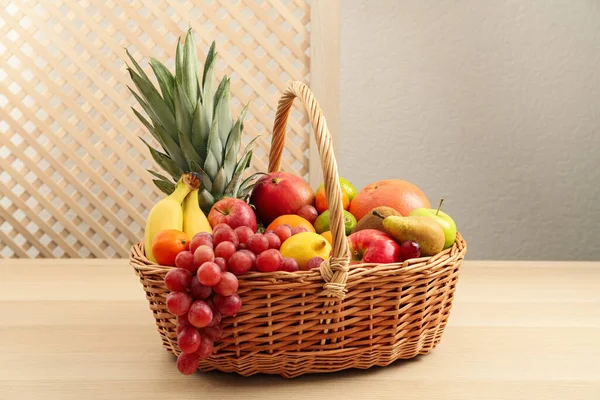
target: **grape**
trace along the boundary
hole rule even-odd
[[[213,313],[213,314],[218,311],[217,310],[215,306],[213,301],[213,297],[207,298],[209,299],[204,300],[206,304],[208,304],[211,309],[212,309]]]
[[[213,308],[214,306],[214,304],[212,308],[211,306],[211,309],[213,313],[213,317],[211,321],[207,327],[214,327],[219,325],[222,319],[222,317],[221,313],[217,310]]]
[[[168,310],[174,315],[178,316],[182,315],[186,313],[190,307],[192,301],[191,297],[187,294],[182,292],[171,292],[167,297],[166,302]]]
[[[209,242],[211,243],[213,242],[213,238],[211,233],[207,232],[197,232],[193,237],[193,239],[196,239],[203,238]]]
[[[277,251],[280,247],[282,242],[276,234],[271,232],[271,233],[264,234],[264,235],[267,239],[269,243],[269,249],[277,249]]]
[[[223,273],[227,271],[227,262],[224,258],[220,257],[216,257],[214,261],[214,263],[218,265]]]
[[[240,298],[238,294],[233,294],[229,296],[222,296],[217,294],[213,297],[213,301],[215,306],[220,313],[224,316],[232,316],[236,314],[241,308],[242,303]]]
[[[182,329],[178,336],[177,341],[178,345],[182,352],[187,353],[193,353],[197,351],[200,345],[201,341],[201,337],[198,329],[192,326],[189,326]]]
[[[321,264],[324,260],[323,258],[316,256],[318,257],[314,257],[309,260],[306,265],[306,269],[309,270],[316,268],[319,268]]]
[[[190,243],[190,250],[193,254],[197,248],[203,245],[210,246],[208,247],[213,248],[213,238],[211,234],[207,232],[198,232],[192,239]]]
[[[205,359],[209,357],[212,353],[214,348],[213,341],[209,338],[208,337],[203,335],[201,340],[200,346],[195,355],[201,359]]]
[[[209,325],[213,317],[213,313],[211,307],[205,302],[201,300],[197,300],[189,307],[188,318],[191,324],[197,328],[201,328],[205,327]]]
[[[218,294],[224,296],[228,296],[236,292],[238,288],[239,284],[237,277],[232,273],[228,272],[223,273],[219,282],[214,287],[214,291]],[[251,266],[251,260],[247,260],[249,261],[248,265]]]
[[[274,230],[273,232],[279,237],[281,243],[284,243],[288,238],[292,236],[292,230],[290,226],[285,224],[281,224],[283,225],[278,225]]]
[[[240,275],[245,273],[251,269],[253,263],[251,258],[246,252],[238,251],[229,258],[228,263],[228,271],[236,275]]]
[[[298,227],[293,228],[291,232],[292,236],[297,234],[299,233],[308,232],[308,229],[302,226],[298,226]]]
[[[188,321],[187,313],[180,316],[177,316],[177,323],[176,332],[178,336],[184,328],[191,326],[191,323]]]
[[[179,268],[187,270],[191,272],[195,272],[196,268],[193,261],[194,261],[193,252],[185,250],[178,253],[175,259],[175,266]]]
[[[246,246],[247,245],[247,241],[250,236],[254,234],[254,232],[250,227],[246,226],[240,226],[234,229],[234,231],[238,237],[239,243],[238,247],[242,246],[242,245]]]
[[[303,206],[298,210],[296,214],[301,217],[312,223],[313,225],[319,214],[315,207],[311,205],[307,205]]]
[[[204,328],[204,336],[205,336],[209,339],[214,342],[218,341],[221,337],[223,332],[221,326],[219,325],[215,325],[217,326],[208,327]]]
[[[212,287],[216,285],[220,281],[222,273],[219,266],[213,262],[206,262],[201,265],[197,272],[197,277],[200,283],[206,286]]]
[[[191,323],[190,323],[188,318],[187,313],[179,316],[177,316],[177,323],[178,325],[187,326],[191,326]]]
[[[278,250],[274,249],[270,249],[261,253],[257,258],[256,264],[258,271],[263,272],[273,272],[279,269],[283,262],[283,258],[281,254]]]
[[[269,240],[264,235],[260,234],[254,234],[247,240],[247,246],[250,251],[257,255],[261,254],[261,253],[269,248]]]
[[[184,375],[190,375],[196,372],[198,368],[199,364],[200,357],[195,353],[191,354],[187,354],[182,352],[178,357],[177,362],[177,367],[180,373]]]
[[[243,249],[238,251],[239,253],[243,253],[249,255],[252,261],[252,264],[250,270],[255,270],[256,264],[256,256],[252,251],[245,249]]]
[[[222,242],[217,245],[215,249],[215,255],[224,259],[227,261],[236,251],[236,247],[234,243],[230,242],[226,241],[228,242]]]
[[[213,227],[213,237],[215,232],[221,229],[227,229],[231,230],[232,228],[227,224],[223,223],[219,223]]]
[[[414,258],[420,258],[420,246],[418,242],[412,241],[403,241],[400,246],[400,257],[401,261],[403,261]]]
[[[226,229],[222,228],[217,231],[213,234],[214,240],[214,245],[218,246],[221,242],[230,242],[234,244],[236,249],[239,244],[239,240],[235,232],[231,229]]]
[[[201,245],[203,246],[198,247],[194,253],[194,263],[197,268],[206,262],[210,262],[214,261],[215,254],[212,248],[206,245]]]
[[[283,259],[283,263],[280,269],[283,271],[291,272],[295,272],[299,270],[299,266],[296,260],[292,258],[288,257],[287,257]]]
[[[190,293],[193,298],[197,300],[203,300],[209,297],[212,292],[211,288],[200,283],[196,274],[192,279],[190,287]]]
[[[175,292],[185,292],[190,286],[192,278],[192,275],[189,270],[182,268],[176,268],[169,271],[166,275],[164,281],[166,286],[170,291]]]

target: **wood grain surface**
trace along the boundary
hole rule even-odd
[[[163,349],[140,284],[125,260],[0,260],[0,396],[2,400],[57,399],[225,399],[239,397],[246,399],[546,399],[600,399],[600,263],[516,262],[493,262],[467,261],[462,270],[450,322],[440,346],[429,355],[381,368],[308,376],[288,380],[274,376],[255,376],[247,378],[215,372],[185,377],[177,373],[173,357]]]

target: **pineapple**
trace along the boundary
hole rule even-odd
[[[214,87],[216,57],[215,42],[212,43],[206,58],[200,83],[196,46],[192,30],[190,28],[183,44],[179,38],[176,50],[176,70],[174,76],[159,60],[151,59],[150,64],[158,82],[158,89],[152,82],[132,56],[126,52],[135,69],[127,67],[138,93],[129,88],[150,120],[133,108],[135,114],[162,147],[163,152],[156,150],[141,138],[148,148],[154,160],[173,180],[153,171],[148,171],[155,177],[153,181],[160,190],[167,194],[173,193],[176,183],[185,172],[197,172],[202,180],[199,195],[199,205],[206,214],[214,203],[224,196],[236,197],[247,201],[254,182],[259,174],[254,174],[244,180],[243,173],[250,165],[252,157],[251,146],[256,137],[248,145],[238,159],[247,104],[236,121],[233,120],[230,105],[230,79],[225,75],[217,87]]]

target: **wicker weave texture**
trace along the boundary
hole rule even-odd
[[[147,168],[153,169],[151,157],[138,135],[154,143],[130,108],[135,102],[127,88],[131,83],[124,64],[126,46],[150,76],[149,57],[160,59],[173,71],[176,39],[191,26],[195,30],[199,56],[203,58],[212,41],[216,41],[219,54],[217,78],[227,73],[231,78],[233,115],[238,115],[244,104],[250,103],[242,146],[257,135],[252,171],[265,171],[269,144],[268,130],[274,118],[279,97],[289,79],[308,80],[310,64],[310,3],[303,0],[233,1],[200,0],[196,1],[89,0],[75,1],[14,0],[1,2],[0,13],[0,258],[85,258],[128,257],[130,247],[143,235],[145,215],[162,195],[154,186]],[[301,176],[308,175],[309,125],[305,114],[296,109],[290,119],[291,140],[286,149],[284,168]]]
[[[317,270],[294,273],[256,273],[240,276],[239,294],[243,300],[243,306],[237,316],[222,320],[224,336],[215,347],[215,352],[209,359],[201,361],[200,369],[206,371],[214,369],[248,375],[263,373],[293,377],[308,373],[331,372],[349,368],[365,368],[387,365],[398,359],[405,359],[430,352],[439,342],[448,319],[461,266],[466,250],[466,244],[460,235],[454,246],[434,257],[417,259],[401,264],[370,265],[364,264],[351,266],[346,285],[348,292],[345,299],[326,307],[330,299],[322,294],[323,280]],[[170,268],[153,264],[143,256],[142,245],[138,244],[132,251],[131,264],[140,278],[156,322],[164,348],[179,355],[176,336],[176,319],[168,311],[165,304],[168,292],[162,280]]]
[[[363,264],[349,265],[348,243],[343,231],[343,211],[336,163],[326,121],[316,100],[308,88],[300,82],[291,82],[279,101],[270,154],[269,171],[279,169],[289,110],[294,99],[299,98],[307,110],[315,134],[325,179],[325,191],[330,205],[333,242],[332,257],[315,270],[295,272],[251,273],[240,276],[239,294],[244,302],[237,316],[222,320],[224,335],[215,348],[215,352],[209,359],[201,361],[200,370],[215,369],[247,375],[265,373],[293,377],[308,373],[332,372],[348,368],[368,368],[376,365],[383,366],[397,360],[428,353],[440,340],[449,316],[460,267],[466,253],[466,244],[460,234],[452,247],[436,255],[394,264]],[[168,312],[165,302],[168,292],[162,279],[171,268],[154,264],[145,258],[142,245],[138,243],[132,250],[130,261],[143,286],[165,348],[177,354],[175,318]]]

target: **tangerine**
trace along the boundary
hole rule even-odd
[[[332,246],[333,244],[333,240],[331,231],[327,231],[320,234],[320,235],[326,239]]]
[[[339,179],[340,186],[343,192],[344,192],[349,195],[349,200],[352,201],[352,199],[356,196],[357,192],[355,188],[352,183],[345,179],[341,177]],[[316,191],[317,193],[324,185],[324,183],[321,183],[318,187]]]
[[[188,250],[191,239],[188,234],[178,230],[172,229],[159,231],[152,240],[152,252],[158,264],[166,266],[174,266],[176,257],[181,251]]]
[[[298,227],[302,227],[306,228],[310,232],[315,232],[315,229],[311,223],[307,220],[297,215],[290,214],[284,215],[278,217],[269,224],[266,230],[274,230],[277,226],[282,225],[289,225],[292,229]]]
[[[373,209],[380,206],[387,206],[392,208],[399,212],[402,216],[408,216],[415,208],[430,208],[430,204],[425,194],[415,185],[407,181],[396,179],[391,179],[387,180],[382,180],[368,185],[357,193],[356,197],[352,200],[349,211],[359,220]]]
[[[324,187],[321,187],[317,193],[315,203],[317,211],[321,214],[329,208],[328,205]],[[342,191],[342,201],[344,210],[347,210],[350,204],[350,200],[348,194],[344,191]]]

